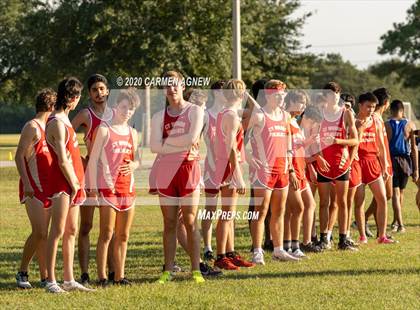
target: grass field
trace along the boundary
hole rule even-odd
[[[91,293],[72,293],[65,296],[55,296],[46,293],[38,285],[37,263],[31,263],[30,280],[38,288],[28,291],[16,290],[14,277],[20,262],[22,248],[30,230],[24,207],[19,205],[17,190],[18,175],[15,168],[0,168],[0,191],[0,309],[41,308],[61,309],[66,308],[87,308],[91,309],[114,308],[185,308],[196,309],[213,308],[236,309],[240,308],[341,309],[420,309],[420,240],[419,213],[414,203],[415,187],[410,183],[403,212],[408,232],[395,236],[401,243],[389,246],[378,245],[372,240],[357,253],[345,253],[334,250],[321,254],[311,255],[309,260],[293,263],[272,262],[267,252],[267,265],[237,272],[226,272],[221,278],[208,280],[203,286],[191,283],[188,272],[178,274],[174,282],[164,286],[153,283],[160,274],[163,259],[162,246],[162,220],[159,207],[151,205],[137,207],[129,243],[126,268],[126,276],[135,283],[132,287],[111,287]],[[250,238],[246,221],[236,221],[236,248],[246,257],[250,246]],[[91,276],[95,276],[95,247],[98,234],[98,217],[96,212],[94,228],[91,237]],[[182,249],[178,249],[177,260],[181,266],[188,269],[188,260]],[[138,177],[141,187],[145,184],[147,170]],[[144,190],[139,190],[138,202],[142,202],[147,197]],[[60,255],[57,277],[62,278]],[[80,277],[79,267],[75,263],[75,274]],[[245,205],[239,208],[245,210]]]

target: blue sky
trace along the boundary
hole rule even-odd
[[[393,23],[405,22],[407,10],[416,0],[301,0],[302,6],[295,14],[299,16],[306,12],[313,12],[312,16],[308,18],[303,30],[303,35],[302,39],[303,45],[312,45],[309,51],[316,53],[326,53],[331,52],[340,53],[345,60],[349,60],[360,68],[365,68],[369,65],[379,61],[391,57],[378,55],[377,50],[381,43],[380,36],[393,28]]]

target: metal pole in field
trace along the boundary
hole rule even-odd
[[[233,21],[232,25],[233,39],[233,45],[232,74],[233,78],[237,79],[241,79],[241,43],[240,20],[240,0],[232,0],[233,14]]]

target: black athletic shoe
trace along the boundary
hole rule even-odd
[[[81,284],[85,286],[85,285],[89,284],[90,280],[89,274],[87,273],[82,273],[80,281]]]
[[[108,280],[106,279],[101,279],[96,282],[97,286],[106,287],[110,284]]]
[[[115,277],[115,272],[109,272],[108,275],[108,280],[109,282],[113,282]]]
[[[321,248],[322,250],[326,250],[331,249],[331,246],[327,241],[323,241],[321,240],[315,245]]]
[[[358,251],[358,249],[356,247],[352,246],[350,242],[347,239],[343,241],[338,243],[338,248],[339,250],[350,251]]]
[[[366,237],[371,238],[374,236],[367,223],[365,225],[365,229]]]
[[[323,249],[317,245],[312,242],[309,242],[309,243],[305,245],[302,243],[300,244],[300,248],[304,253],[308,252],[309,253],[319,253],[323,251]]]
[[[205,261],[212,264],[215,262],[215,258],[212,251],[206,251],[203,256],[204,260]]]
[[[316,235],[311,237],[311,242],[314,244],[318,244],[319,241],[317,236]]]
[[[127,279],[125,278],[123,278],[119,281],[115,281],[114,279],[113,284],[115,285],[130,286],[131,286],[131,282]]]
[[[211,266],[204,262],[200,263],[200,270],[202,275],[208,277],[214,277],[222,275],[222,271],[217,269],[212,268]]]
[[[268,240],[264,242],[263,249],[265,251],[272,251],[274,250],[274,246],[272,240]]]
[[[17,287],[21,288],[22,289],[31,289],[32,287],[28,280],[28,273],[26,272],[21,271],[16,274],[16,279]]]

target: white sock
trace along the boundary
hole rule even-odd
[[[350,238],[351,234],[351,233],[350,229],[348,232],[347,230],[347,237]]]
[[[327,240],[330,241],[332,235],[332,231],[330,230],[328,231],[327,232]]]
[[[207,246],[205,246],[204,249],[204,253],[209,252],[207,251],[213,252],[211,245]]]
[[[253,252],[256,253],[263,253],[263,249],[261,248],[254,248]]]
[[[274,247],[274,253],[284,252],[284,250],[282,246],[278,246],[280,247]]]
[[[77,281],[74,280],[74,279],[70,281],[65,281],[62,283],[67,284],[71,284]]]

